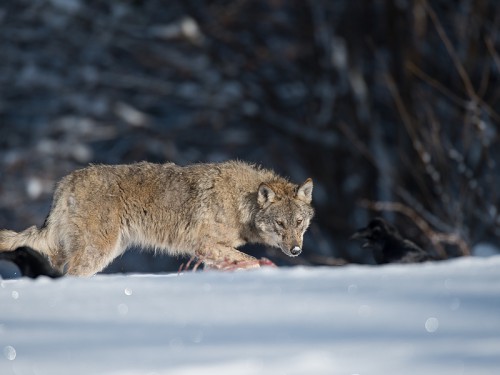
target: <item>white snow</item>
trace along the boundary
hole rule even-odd
[[[99,275],[90,279],[74,278],[0,281],[0,374],[66,374],[159,374],[179,375],[196,374],[384,374],[469,374],[473,375],[498,374],[500,367],[500,255],[487,258],[463,258],[451,261],[413,265],[351,266],[332,268],[286,268],[227,273],[203,272],[174,275]]]

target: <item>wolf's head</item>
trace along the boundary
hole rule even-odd
[[[259,209],[255,216],[255,225],[260,236],[266,244],[279,248],[287,255],[293,257],[298,256],[302,250],[303,236],[315,212],[311,206],[313,183],[311,179],[307,179],[302,185],[298,186],[281,181],[273,181],[260,184],[257,194],[257,201]]]

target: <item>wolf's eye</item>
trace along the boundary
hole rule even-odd
[[[298,225],[302,224],[303,220],[304,219],[297,219],[297,225]]]
[[[284,227],[284,225],[283,221],[279,220],[276,220],[276,224],[281,227]]]

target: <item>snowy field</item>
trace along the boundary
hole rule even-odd
[[[2,281],[0,285],[0,374],[124,374],[360,374],[440,374],[500,374],[500,256],[486,258],[466,258],[450,261],[417,265],[351,266],[340,268],[287,268],[228,273],[202,272],[177,275],[102,275],[87,279],[74,278]]]

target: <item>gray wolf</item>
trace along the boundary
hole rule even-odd
[[[304,234],[314,214],[311,204],[313,183],[310,178],[299,186],[269,170],[238,161],[220,163],[195,164],[183,167],[171,163],[159,164],[144,162],[127,165],[92,165],[69,174],[57,184],[50,212],[42,227],[33,226],[19,233],[9,230],[0,230],[0,251],[11,251],[22,246],[28,246],[47,256],[53,267],[70,275],[89,276],[100,271],[132,245],[172,254],[199,258],[206,267],[223,268],[229,264],[243,267],[258,267],[260,261],[236,249],[246,243],[259,243],[279,248],[289,256],[297,256],[301,252]]]

